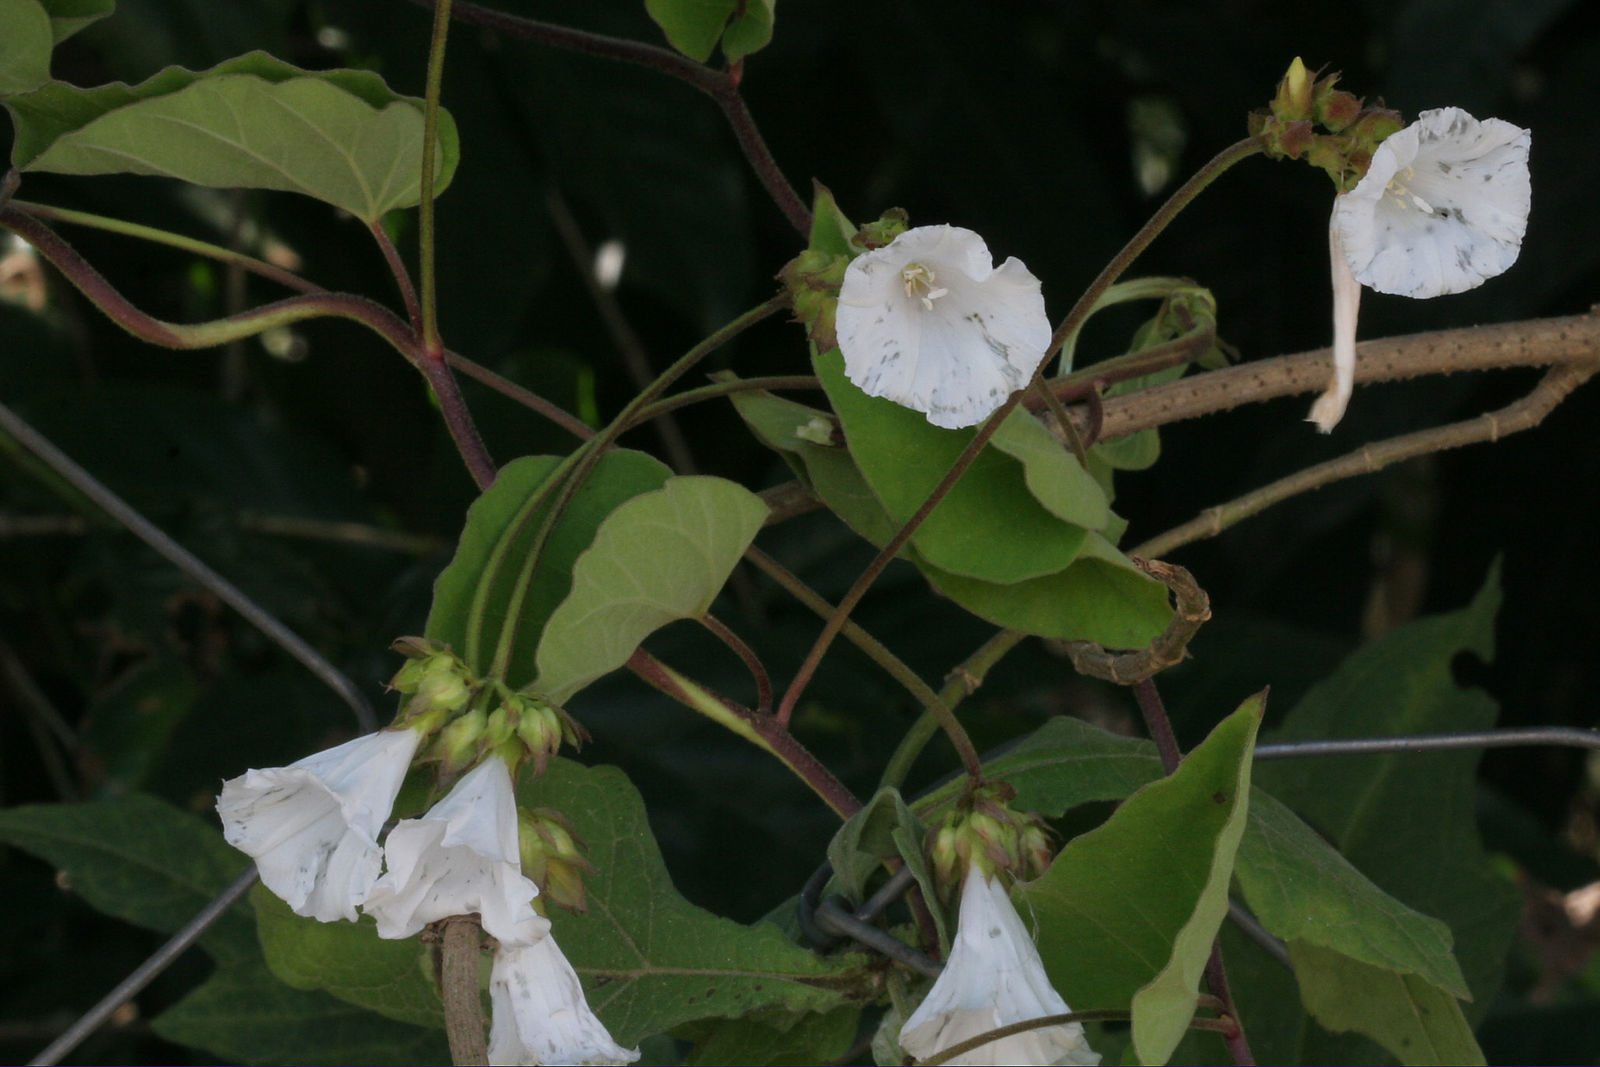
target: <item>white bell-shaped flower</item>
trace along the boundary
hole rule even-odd
[[[1039,282],[1018,259],[1009,258],[997,268],[983,239],[971,230],[945,225],[910,228],[886,246],[851,260],[840,291],[834,324],[848,379],[864,391],[924,413],[934,426],[957,428],[976,425],[1027,383],[1043,359],[1051,333]]]
[[[577,974],[550,934],[528,945],[502,945],[496,952],[490,979],[492,1017],[488,1056],[490,1065],[542,1065],[555,1064],[618,1065],[631,1063],[640,1057],[639,1049],[626,1049],[617,1044],[587,1003]]]
[[[1003,1026],[1071,1011],[1050,983],[1037,950],[1000,880],[987,878],[974,864],[969,870],[963,887],[958,923],[949,958],[930,992],[900,1030],[900,1047],[920,1060],[927,1059],[958,1043]],[[995,1040],[946,1061],[953,1065],[1098,1065],[1101,1056],[1088,1046],[1081,1023],[1067,1023],[1036,1028]]]
[[[1328,433],[1343,414],[1353,374],[1356,317],[1360,286],[1419,299],[1467,291],[1508,269],[1518,257],[1530,210],[1531,190],[1528,162],[1531,132],[1499,119],[1478,120],[1454,107],[1422,112],[1417,121],[1385,139],[1374,152],[1369,170],[1354,188],[1336,198],[1330,229],[1333,264],[1335,320],[1334,344],[1335,376],[1309,417]]]
[[[217,805],[226,841],[255,859],[263,883],[298,914],[323,921],[356,920],[356,911],[380,875],[382,854],[377,840],[420,741],[412,729],[386,729],[355,739],[282,768],[254,769],[224,783]]]
[[[530,906],[538,887],[521,873],[515,800],[509,770],[504,762],[492,756],[461,778],[446,796],[420,818],[403,820],[389,832],[384,851],[388,871],[374,884],[363,909],[376,919],[378,936],[390,939],[411,937],[428,924],[455,915],[478,913],[484,930],[504,944],[527,944],[545,935],[550,924]]]

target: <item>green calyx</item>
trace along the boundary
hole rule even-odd
[[[1250,135],[1260,141],[1266,154],[1275,159],[1302,159],[1328,173],[1340,193],[1350,190],[1365,175],[1377,144],[1404,126],[1398,113],[1378,105],[1368,107],[1363,99],[1337,87],[1338,73],[1317,78],[1308,71],[1297,56],[1280,84],[1269,107],[1249,115]]]
[[[443,644],[417,637],[403,637],[392,646],[409,658],[391,681],[391,687],[407,696],[394,724],[414,729],[432,741],[421,758],[438,762],[445,777],[457,775],[492,754],[506,761],[513,769],[528,761],[541,774],[564,742],[578,749],[588,735],[566,712],[534,694],[514,692],[501,681],[475,679],[462,660]]]
[[[1016,790],[1005,782],[977,782],[949,809],[941,825],[931,832],[929,850],[936,878],[947,892],[960,885],[971,866],[976,866],[987,876],[1004,874],[1015,880],[1031,880],[1047,869],[1055,851],[1049,828],[1038,814],[1015,811],[1010,805]]]
[[[574,833],[568,820],[554,809],[543,807],[531,810],[518,808],[518,830],[520,855],[523,873],[538,886],[540,893],[535,902],[544,901],[576,913],[586,912],[586,892],[582,876],[593,872],[593,867],[582,854],[583,843]]]

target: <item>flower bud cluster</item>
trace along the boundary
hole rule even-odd
[[[1049,828],[1038,814],[1018,812],[1009,807],[1016,791],[1008,783],[978,783],[956,803],[938,828],[931,832],[929,851],[940,886],[951,887],[959,885],[973,867],[989,877],[1003,871],[1016,880],[1030,880],[1043,873],[1056,853]]]
[[[1268,155],[1274,158],[1304,159],[1328,173],[1340,193],[1349,190],[1365,175],[1378,144],[1404,126],[1398,113],[1379,105],[1368,107],[1363,99],[1337,87],[1338,73],[1316,79],[1297,56],[1280,84],[1270,106],[1249,116],[1250,136],[1261,141]]]
[[[391,687],[408,696],[397,722],[433,739],[421,758],[438,762],[446,778],[455,776],[493,754],[515,767],[530,761],[541,774],[564,742],[578,748],[586,738],[584,731],[567,713],[536,695],[516,692],[498,680],[482,682],[474,678],[463,661],[440,643],[410,636],[397,641],[394,647],[409,657],[391,683]]]
[[[838,346],[835,315],[839,294],[851,256],[811,247],[784,266],[777,276],[788,292],[796,321],[802,324],[820,352]],[[869,251],[886,246],[908,228],[908,216],[903,209],[893,208],[876,221],[863,226],[848,240],[854,251]]]
[[[582,876],[593,872],[593,867],[582,854],[583,843],[573,832],[567,819],[554,809],[542,807],[532,810],[518,809],[518,836],[523,873],[541,889],[538,901],[548,901],[573,912],[586,912],[586,894]]]

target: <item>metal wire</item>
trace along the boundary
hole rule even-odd
[[[875,926],[845,910],[838,902],[843,898],[831,897],[817,908],[815,914],[817,925],[824,929],[850,938],[927,977],[936,978],[943,968],[940,963]]]
[[[30,1062],[30,1067],[52,1067],[106,1021],[117,1009],[130,1000],[189,947],[258,880],[258,871],[253,864],[187,924]]]
[[[360,732],[367,733],[377,729],[377,720],[369,703],[354,682],[290,629],[254,602],[248,596],[138,512],[4,404],[0,402],[0,428],[153,549],[230,606],[339,695],[354,713]]]
[[[797,917],[802,932],[816,950],[825,952],[836,948],[843,939],[851,939],[929,977],[937,977],[941,965],[871,924],[883,910],[907,889],[914,880],[909,868],[901,868],[853,915],[843,904],[843,897],[820,898],[834,870],[826,861],[810,876],[797,901]],[[1565,727],[1530,727],[1431,735],[1404,735],[1374,738],[1316,740],[1257,745],[1253,758],[1266,760],[1323,756],[1551,745],[1600,749],[1600,730]],[[1282,965],[1293,970],[1285,943],[1263,927],[1242,903],[1230,898],[1229,917],[1242,932]],[[985,754],[986,762],[1015,745],[1015,741]]]
[[[1398,752],[1419,752],[1473,748],[1490,748],[1552,745],[1600,749],[1600,730],[1565,727],[1527,727],[1447,734],[1410,735],[1370,738],[1317,740],[1258,745],[1254,754],[1257,760],[1322,756]]]

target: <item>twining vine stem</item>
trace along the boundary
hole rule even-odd
[[[720,71],[659,46],[603,35],[511,15],[462,0],[455,0],[451,14],[456,20],[496,30],[506,36],[642,66],[683,81],[711,97],[725,116],[745,157],[764,189],[802,238],[810,234],[811,210],[780,170],[738,89],[744,68],[741,63],[737,77],[732,71]],[[412,0],[423,7],[435,8],[442,0]]]
[[[471,1067],[485,1067],[489,1062],[484,1032],[480,984],[480,963],[482,952],[482,930],[477,915],[458,915],[441,921],[438,976],[448,1041],[453,1064]]]

